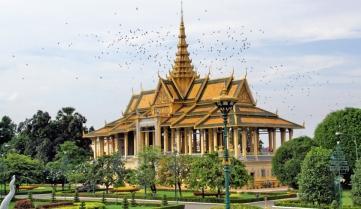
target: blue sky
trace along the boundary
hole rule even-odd
[[[142,89],[152,89],[156,86],[158,70],[163,78],[171,67],[175,53],[179,21],[180,2],[171,0],[99,1],[91,0],[63,1],[31,0],[1,0],[0,5],[0,115],[8,115],[18,123],[31,116],[39,109],[45,110],[54,115],[62,106],[73,106],[88,119],[87,125],[99,128],[106,121],[111,121],[121,116],[133,91],[137,93]],[[234,68],[235,78],[243,78],[247,68],[247,77],[259,106],[273,112],[277,110],[280,116],[301,124],[305,121],[306,129],[294,132],[296,136],[306,134],[312,136],[316,125],[331,111],[351,106],[361,107],[361,22],[361,1],[261,0],[253,1],[249,0],[197,1],[184,0],[184,16],[189,50],[196,69],[202,77],[211,69],[211,78],[229,76]],[[243,43],[251,46],[247,49],[239,51]]]

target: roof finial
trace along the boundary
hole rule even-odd
[[[181,22],[183,22],[183,0],[181,0]]]
[[[248,68],[246,68],[246,70],[244,78],[246,79],[247,77],[248,72]]]
[[[143,86],[141,81],[140,84],[140,90],[143,91]]]

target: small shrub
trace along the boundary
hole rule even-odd
[[[162,201],[162,206],[167,206],[168,204],[167,197],[164,193]]]
[[[123,207],[121,208],[125,209],[129,209],[129,203],[126,197],[123,199]]]
[[[105,204],[106,204],[107,201],[105,196],[105,192],[103,192],[102,195],[102,203]]]
[[[29,199],[32,203],[33,201],[32,192],[29,192],[28,195],[28,201]]]
[[[74,202],[79,202],[80,201],[79,196],[78,190],[76,188],[74,195]]]
[[[79,205],[79,209],[86,209],[85,204],[85,202],[81,202],[80,207]]]
[[[136,206],[135,196],[135,192],[132,192],[131,197],[131,206],[134,207]]]
[[[15,206],[14,208],[17,209],[29,209],[34,208],[34,207],[31,201],[27,199],[24,199],[16,201]]]
[[[51,202],[54,202],[52,203],[56,202],[56,198],[55,187],[52,191],[51,200]]]

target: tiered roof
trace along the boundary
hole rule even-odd
[[[257,107],[251,92],[246,78],[235,80],[233,76],[216,79],[210,79],[208,75],[204,78],[200,78],[192,65],[187,48],[185,29],[182,14],[179,33],[176,57],[172,69],[166,79],[159,77],[159,81],[155,90],[143,91],[138,94],[131,97],[125,112],[121,118],[116,120],[93,132],[86,134],[85,137],[109,136],[118,133],[128,132],[135,129],[136,121],[143,118],[159,118],[161,121],[161,126],[174,128],[191,127],[198,129],[223,126],[221,115],[213,103],[213,98],[220,96],[222,89],[226,88],[228,96],[237,97],[238,101],[230,113],[229,125],[238,127],[279,128],[303,128],[303,126],[294,123],[281,118],[276,114],[267,111]]]

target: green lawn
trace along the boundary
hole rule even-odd
[[[353,205],[352,197],[351,196],[351,192],[348,190],[344,191],[342,193],[342,203],[344,206],[347,205]]]
[[[129,208],[136,209],[149,209],[157,207],[155,206],[139,206],[133,207],[129,206]],[[119,209],[123,207],[120,205],[110,204],[112,205],[106,205],[106,209]]]

